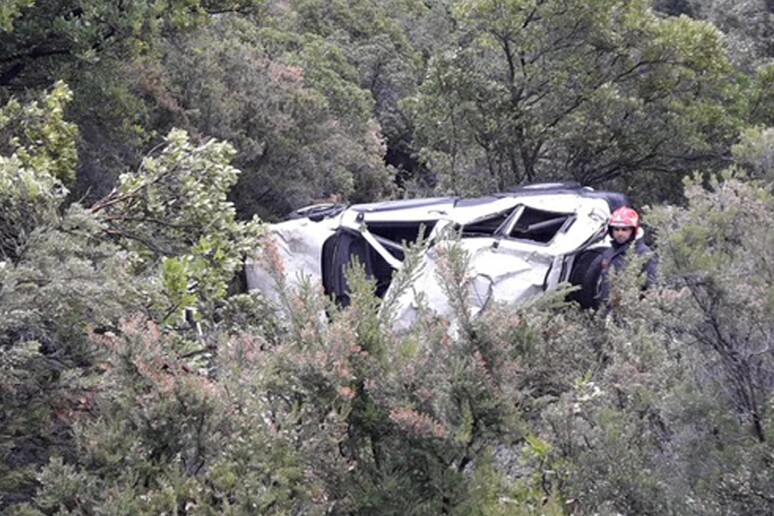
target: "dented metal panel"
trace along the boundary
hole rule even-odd
[[[276,281],[270,271],[274,268],[268,261],[276,258],[283,270],[283,275],[288,287],[297,288],[304,280],[316,284],[322,283],[322,272],[321,259],[322,247],[326,239],[332,235],[339,224],[337,218],[315,222],[307,218],[303,218],[270,225],[264,238],[265,243],[259,257],[247,259],[245,265],[246,278],[248,289],[260,291],[270,301],[280,303],[280,293]]]
[[[469,277],[468,296],[472,317],[474,317],[491,302],[517,302],[535,296],[544,290],[544,281],[552,262],[552,258],[534,250],[520,246],[499,243],[497,238],[476,238],[474,239],[461,239],[449,244],[462,246],[468,256]],[[414,286],[399,298],[395,326],[399,329],[408,328],[414,320],[421,302],[440,316],[452,316],[452,310],[444,288],[444,284],[439,275],[440,260],[446,259],[447,244],[439,244],[424,254]]]

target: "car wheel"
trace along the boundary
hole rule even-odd
[[[573,265],[573,269],[569,279],[570,283],[581,288],[575,291],[568,296],[568,300],[577,302],[582,308],[597,308],[599,303],[597,297],[597,293],[602,266],[602,254],[601,250],[589,250],[580,254],[576,259]]]

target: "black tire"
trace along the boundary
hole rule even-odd
[[[599,302],[597,295],[598,288],[602,266],[602,250],[589,250],[580,254],[575,260],[569,280],[572,285],[581,287],[569,295],[567,300],[576,302],[583,308],[598,308]]]
[[[588,308],[597,309],[600,305],[600,300],[598,296],[602,270],[602,263],[603,257],[600,253],[591,263],[585,275],[581,290],[581,299],[580,303],[583,308]]]

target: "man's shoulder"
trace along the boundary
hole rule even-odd
[[[636,254],[644,254],[648,253],[650,254],[654,254],[653,250],[641,239],[640,239],[636,241],[635,250]]]

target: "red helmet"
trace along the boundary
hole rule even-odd
[[[619,208],[612,212],[608,224],[609,227],[630,227],[635,229],[635,232],[640,226],[638,213],[632,208],[624,206]]]

